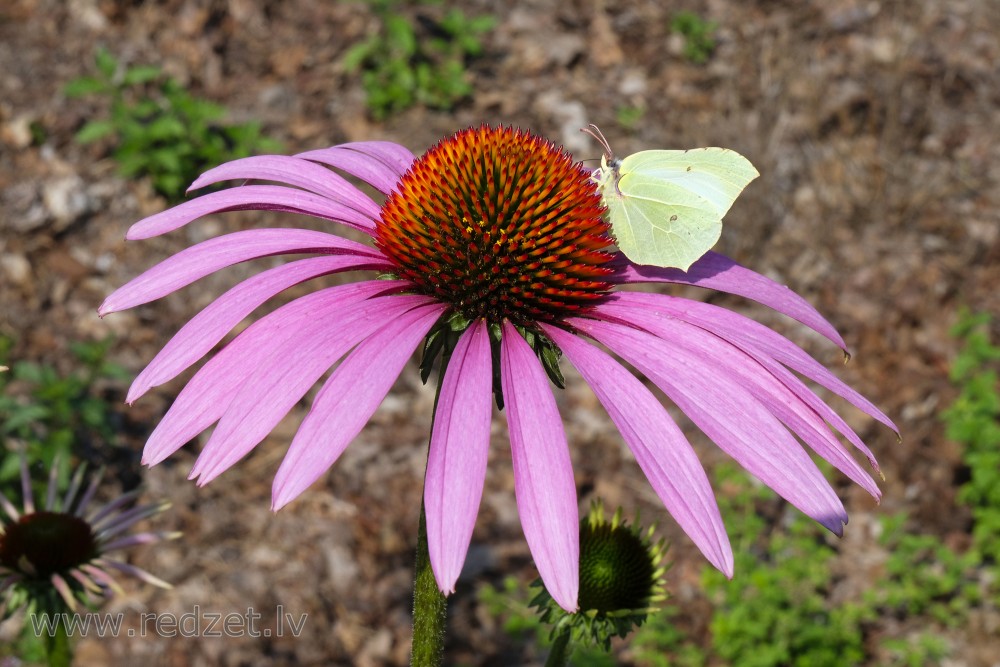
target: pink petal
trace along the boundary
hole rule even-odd
[[[391,192],[403,173],[394,168],[389,166],[378,158],[358,151],[336,146],[329,148],[309,151],[298,154],[294,157],[310,160],[331,166],[358,178],[374,187],[382,193],[387,194]]]
[[[146,303],[165,296],[218,270],[247,260],[285,253],[353,254],[366,258],[381,259],[380,251],[346,239],[322,232],[299,229],[255,229],[232,233],[205,241],[182,250],[151,268],[118,289],[105,299],[98,311],[100,316]]]
[[[562,351],[592,388],[634,454],[641,468],[670,513],[713,565],[729,577],[733,575],[733,555],[720,512],[707,476],[691,445],[660,403],[642,383],[608,355],[571,334],[554,326],[542,324],[542,329]]]
[[[141,494],[141,490],[133,490],[120,495],[116,496],[110,501],[102,505],[86,517],[87,523],[94,526],[110,515],[115,515],[118,510],[134,501]],[[82,516],[78,512],[77,516]]]
[[[77,494],[81,489],[86,468],[84,465],[79,465],[74,472],[72,479],[59,507],[60,511],[69,512],[73,510]]]
[[[86,515],[89,510],[89,507],[103,478],[106,469],[102,467],[95,474],[91,476],[90,481],[83,493],[73,512],[74,516],[82,517]],[[70,510],[67,506],[64,510]]]
[[[207,194],[148,217],[134,224],[125,235],[127,240],[139,240],[157,236],[177,229],[203,216],[215,213],[240,210],[284,211],[309,215],[338,222],[367,233],[374,229],[373,219],[349,206],[337,203],[325,197],[294,188],[269,185],[249,185]]]
[[[282,340],[269,340],[268,351],[257,359],[252,370],[244,373],[244,380],[190,473],[191,478],[198,477],[199,486],[206,484],[237,462],[265,438],[305,394],[339,358],[382,327],[386,321],[401,317],[410,309],[431,302],[429,297],[414,295],[377,297],[324,313],[315,313]]]
[[[837,378],[792,342],[764,326],[743,316],[709,304],[659,295],[647,295],[635,293],[619,293],[608,302],[642,310],[661,312],[699,327],[738,347],[751,356],[820,416],[845,436],[854,447],[864,454],[873,470],[881,475],[880,468],[873,454],[856,433],[835,411],[776,359],[780,359],[808,377],[842,397],[866,413],[887,425],[899,434],[891,420],[866,399]],[[647,300],[646,296],[659,298]]]
[[[144,532],[131,534],[107,543],[101,547],[103,553],[125,549],[135,546],[148,544],[152,544],[166,540],[175,539],[179,538],[183,533],[177,532],[155,531],[157,532]]]
[[[27,456],[19,456],[20,477],[22,493],[22,505],[25,515],[33,514],[35,511],[34,495],[32,487],[32,480],[28,470]]]
[[[663,339],[669,346],[685,348],[695,356],[706,360],[709,367],[716,369],[715,374],[727,374],[751,396],[760,402],[816,452],[877,499],[882,497],[874,481],[856,462],[815,411],[755,359],[734,345],[694,325],[680,321],[651,309],[626,309],[608,303],[595,307],[595,313],[621,315],[635,325],[639,326]]]
[[[548,592],[559,606],[572,613],[578,609],[579,568],[579,521],[576,490],[568,448],[560,416],[546,375],[533,351],[510,322],[504,321],[501,348],[501,380],[511,442],[517,504],[523,530],[536,566]]]
[[[349,306],[393,287],[407,284],[400,281],[381,281],[373,280],[330,288],[306,295],[283,306],[252,324],[204,365],[185,386],[148,439],[144,449],[142,462],[147,465],[159,463],[222,417],[236,393],[251,373],[258,359],[266,355],[275,341],[283,340],[293,333],[305,322]]]
[[[613,295],[611,301],[643,310],[650,309],[665,313],[696,325],[721,337],[760,357],[777,360],[841,397],[865,413],[889,427],[898,434],[898,429],[886,415],[867,399],[835,376],[826,368],[794,343],[766,326],[732,311],[710,304],[664,295],[620,292]],[[871,453],[861,444],[861,448],[871,460]],[[839,425],[831,421],[843,434],[848,435]]]
[[[754,358],[807,405],[848,439],[851,444],[866,457],[871,467],[877,474],[882,475],[879,465],[874,455],[857,434],[837,413],[790,371],[776,361],[751,350],[747,350]]]
[[[97,595],[103,595],[104,589],[95,582],[83,572],[81,570],[73,569],[69,573],[76,581],[80,583],[83,588],[89,593]],[[108,551],[112,550],[105,546],[104,548]]]
[[[492,386],[492,362],[488,329],[484,322],[478,320],[461,336],[448,364],[439,396],[429,450],[424,495],[430,561],[440,590],[446,594],[453,593],[470,544],[484,486],[490,437]]]
[[[272,509],[276,511],[295,498],[329,469],[351,441],[355,438],[381,403],[418,345],[446,308],[442,304],[430,303],[401,314],[386,313],[381,320],[386,325],[359,345],[338,367],[317,395],[310,411],[299,428],[275,477],[272,493]]]
[[[112,590],[116,594],[120,595],[124,594],[124,590],[121,586],[109,573],[102,569],[91,564],[84,564],[80,566],[80,570],[90,576],[90,578],[104,588]]]
[[[761,324],[739,314],[710,304],[660,295],[621,292],[611,298],[612,302],[644,310],[655,310],[692,324],[712,333],[745,351],[848,439],[851,444],[866,457],[873,470],[881,475],[875,456],[843,418],[785,367],[783,363],[846,400],[866,414],[878,420],[899,434],[895,424],[867,399],[843,382],[787,338]]]
[[[108,558],[101,558],[93,561],[101,567],[115,569],[127,575],[131,576],[151,585],[166,589],[174,588],[171,584],[142,569],[127,563]]]
[[[415,158],[412,152],[403,146],[390,141],[366,141],[362,142],[351,142],[339,145],[342,148],[346,148],[364,153],[381,161],[393,169],[401,176],[408,170]]]
[[[225,163],[200,175],[189,188],[188,192],[213,184],[229,180],[262,180],[278,182],[298,187],[354,209],[371,219],[378,218],[380,207],[360,190],[337,173],[309,161],[289,156],[267,155],[239,159]]]
[[[20,518],[20,513],[17,509],[0,490],[0,507],[8,516],[12,522],[17,522]]]
[[[50,582],[55,590],[56,590],[71,612],[76,612],[78,602],[71,588],[58,572],[50,575]]]
[[[619,283],[656,282],[665,282],[691,285],[738,295],[759,302],[804,324],[829,339],[846,352],[846,345],[836,329],[801,297],[787,287],[779,284],[764,276],[740,265],[731,259],[715,252],[709,251],[692,265],[687,272],[672,268],[664,268],[632,264],[622,255],[615,261],[618,272],[616,278]]]
[[[809,456],[771,413],[726,374],[721,373],[702,357],[694,355],[681,346],[668,345],[654,335],[623,325],[600,321],[571,318],[567,322],[608,347],[647,376],[679,406],[706,435],[743,467],[803,512],[839,536],[848,518],[839,499]]]
[[[214,301],[184,325],[137,377],[130,388],[126,401],[131,404],[151,388],[171,380],[210,351],[234,327],[269,298],[292,286],[316,277],[347,270],[379,268],[386,269],[391,266],[386,262],[363,256],[345,255],[332,255],[305,259],[276,267],[257,275],[238,284]]]

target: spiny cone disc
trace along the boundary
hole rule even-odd
[[[604,210],[588,171],[552,143],[523,131],[510,128],[483,127],[467,129],[437,144],[414,163],[384,204],[375,232],[375,244],[396,264],[398,277],[412,281],[421,292],[450,304],[469,319],[485,319],[496,324],[506,318],[521,326],[577,314],[603,297],[610,288],[607,247],[611,244],[608,226],[602,217]]]

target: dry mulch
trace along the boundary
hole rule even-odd
[[[129,223],[165,207],[146,182],[120,180],[104,146],[79,146],[71,137],[86,120],[107,111],[98,102],[66,100],[61,87],[90,70],[95,47],[103,44],[127,62],[160,64],[195,94],[226,104],[235,123],[257,118],[290,152],[355,140],[390,139],[419,152],[457,129],[484,122],[520,125],[564,144],[582,159],[598,156],[598,147],[577,131],[590,121],[600,124],[621,155],[644,149],[724,145],[746,154],[762,173],[729,214],[720,250],[806,295],[845,335],[855,359],[837,372],[898,420],[903,442],[852,410],[844,415],[876,452],[887,475],[881,509],[843,479],[836,480],[853,516],[841,549],[843,563],[879,561],[871,526],[879,513],[906,510],[921,530],[959,541],[969,519],[953,505],[960,450],[945,439],[937,414],[956,394],[945,374],[957,347],[947,333],[961,307],[1000,313],[1000,140],[1000,12],[994,2],[916,0],[801,2],[775,0],[662,3],[638,1],[468,3],[466,11],[499,17],[482,57],[469,65],[476,93],[451,114],[414,109],[380,124],[369,119],[357,76],[344,71],[340,59],[376,25],[367,5],[316,0],[163,0],[7,0],[0,9],[0,332],[18,339],[15,356],[70,367],[69,342],[115,335],[114,359],[136,372],[186,319],[255,267],[224,272],[179,295],[99,321],[94,310],[106,294],[159,259],[209,235],[262,224],[298,224],[292,217],[247,213],[211,217],[165,238],[127,245],[121,239]],[[78,664],[251,665],[405,665],[408,651],[410,573],[432,396],[412,369],[328,476],[277,516],[268,512],[270,482],[303,408],[246,460],[204,489],[184,480],[197,448],[193,446],[145,474],[149,497],[170,497],[176,507],[158,526],[183,530],[183,540],[137,553],[135,562],[176,584],[169,592],[138,588],[110,606],[136,626],[140,612],[258,611],[309,614],[301,638],[154,638],[80,642]],[[517,518],[504,419],[498,416],[488,482],[466,578],[452,603],[451,664],[508,664],[522,658],[503,654],[504,635],[473,603],[476,587],[512,572],[527,580],[534,577]],[[593,494],[659,519],[675,546],[671,585],[680,604],[695,602],[700,556],[670,523],[604,414],[578,377],[560,399],[584,504]],[[669,26],[671,11],[687,8],[719,23],[717,50],[704,67],[687,62]],[[839,365],[838,353],[781,317],[735,299],[711,296],[785,332],[831,365]],[[951,630],[954,665],[988,665],[990,638],[980,627]],[[154,423],[182,384],[172,383],[129,409],[131,424]],[[624,107],[645,109],[634,129],[615,122]],[[44,143],[32,140],[31,124],[44,128]],[[695,436],[708,461],[718,457]]]

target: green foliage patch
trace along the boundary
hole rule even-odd
[[[974,524],[972,532],[974,545],[984,559],[995,566],[1000,562],[1000,387],[997,370],[1000,359],[1000,348],[992,343],[989,336],[990,317],[984,314],[974,315],[966,312],[951,333],[962,340],[963,346],[951,369],[951,379],[961,390],[954,403],[943,413],[948,439],[964,444],[963,461],[968,469],[969,480],[959,489],[959,500],[971,509]]]
[[[351,48],[344,57],[344,65],[349,71],[360,72],[369,110],[376,119],[382,119],[418,104],[437,109],[448,110],[472,92],[466,69],[466,61],[483,53],[480,37],[495,26],[495,19],[488,15],[468,17],[459,9],[449,9],[440,20],[425,19],[420,26],[403,12],[404,0],[369,0],[379,24],[377,32],[365,41]]]
[[[19,478],[20,448],[24,447],[29,465],[40,463],[46,470],[58,461],[62,478],[68,474],[72,454],[82,447],[115,442],[117,437],[116,420],[113,404],[119,402],[103,392],[109,380],[125,380],[129,375],[126,370],[106,358],[112,339],[97,342],[72,344],[71,351],[78,367],[68,374],[61,374],[53,366],[24,361],[3,364],[12,367],[9,372],[0,374],[0,465],[0,487],[12,486]],[[9,338],[0,338],[0,360],[7,359],[13,343]]]
[[[99,49],[95,55],[96,76],[81,77],[68,83],[64,92],[69,97],[100,96],[110,100],[110,117],[87,122],[76,134],[77,142],[87,143],[110,139],[113,145],[113,155],[124,177],[149,176],[155,189],[173,203],[183,198],[185,189],[200,173],[223,162],[259,153],[280,151],[280,144],[262,136],[260,124],[255,122],[232,125],[222,123],[227,111],[224,107],[192,96],[174,80],[164,76],[160,68],[153,66],[124,66],[107,50]]]
[[[671,21],[670,28],[672,32],[682,35],[685,41],[682,54],[692,63],[701,64],[706,63],[714,51],[716,44],[714,35],[718,25],[711,21],[702,18],[693,12],[687,11],[680,11],[675,14]]]

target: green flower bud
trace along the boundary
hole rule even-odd
[[[603,504],[595,500],[587,516],[581,521],[580,542],[580,569],[579,612],[571,614],[556,605],[539,581],[534,584],[542,589],[529,604],[539,609],[541,620],[553,626],[552,636],[568,634],[577,642],[609,649],[612,636],[624,637],[645,621],[649,614],[657,611],[659,603],[666,599],[664,575],[667,569],[664,563],[667,547],[663,539],[653,542],[654,525],[643,531],[637,517],[634,526],[622,519],[622,509],[618,509],[610,520],[606,519]]]

